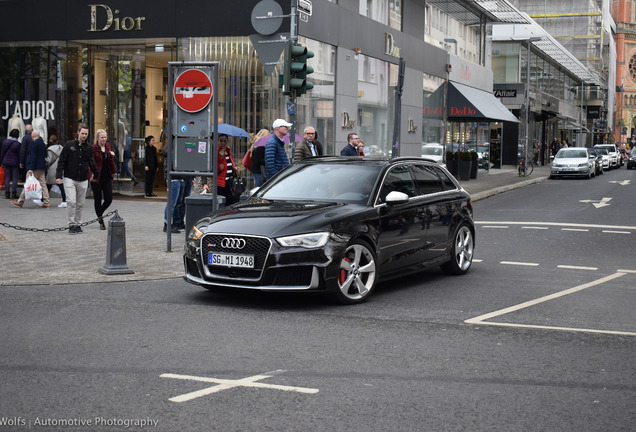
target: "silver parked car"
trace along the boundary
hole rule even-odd
[[[565,176],[581,176],[590,179],[595,175],[595,156],[590,155],[586,148],[580,147],[569,147],[560,149],[553,160],[551,165],[550,178],[555,178]]]

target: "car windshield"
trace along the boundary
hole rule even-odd
[[[442,156],[442,147],[432,146],[423,146],[422,149],[422,153],[423,157],[425,155]]]
[[[609,154],[607,149],[603,148],[595,148],[598,153],[602,155],[607,155]]]
[[[271,200],[300,201],[312,200],[319,201],[329,201],[353,203],[363,203],[367,201],[373,189],[382,167],[375,165],[355,165],[339,163],[335,164],[296,164],[279,176],[275,181],[256,192],[256,197]]]
[[[559,150],[556,156],[556,158],[588,158],[587,151],[584,149],[576,149],[572,148],[574,149],[563,149]]]

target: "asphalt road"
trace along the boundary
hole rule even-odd
[[[476,260],[468,276],[446,277],[437,269],[381,284],[368,302],[357,306],[337,306],[320,296],[241,292],[209,292],[179,280],[52,286],[2,287],[0,323],[0,430],[326,431],[631,431],[636,423],[636,311],[636,265],[631,254],[636,228],[629,216],[636,211],[632,181],[636,182],[636,173],[622,169],[591,180],[553,180],[475,202],[475,216],[478,223]]]

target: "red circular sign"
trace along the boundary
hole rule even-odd
[[[173,92],[175,101],[182,110],[192,113],[200,111],[207,107],[212,97],[212,84],[209,77],[201,70],[197,69],[190,69],[185,71],[176,79]]]

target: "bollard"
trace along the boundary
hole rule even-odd
[[[126,250],[125,223],[123,219],[119,217],[118,213],[115,210],[115,216],[110,219],[108,223],[107,252],[106,263],[98,270],[100,274],[110,275],[131,274],[135,273],[132,269],[128,268],[126,261]]]

